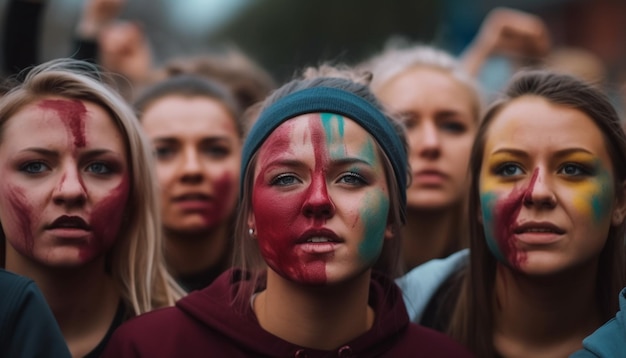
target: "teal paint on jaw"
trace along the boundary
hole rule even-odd
[[[483,228],[486,242],[491,253],[495,256],[497,260],[504,263],[508,263],[508,260],[504,256],[498,244],[498,241],[494,234],[495,222],[497,219],[494,213],[498,197],[496,193],[492,192],[485,192],[480,194],[481,212],[482,216]]]
[[[320,113],[320,117],[325,133],[326,139],[326,143],[329,144],[333,142],[335,132],[334,128],[335,128],[340,141],[343,141],[344,135],[344,118],[339,115],[331,113]],[[345,153],[345,148],[343,151],[341,146],[337,146],[333,152],[330,152],[330,156],[333,158],[337,158],[343,156]],[[336,123],[336,125],[332,124]]]
[[[379,256],[381,252],[384,240],[384,236],[387,225],[387,221],[389,209],[389,200],[381,190],[375,189],[368,193],[365,198],[363,207],[360,211],[360,217],[364,225],[364,238],[362,242],[359,246],[359,253],[364,262],[373,263]]]

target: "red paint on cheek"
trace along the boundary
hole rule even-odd
[[[520,211],[525,201],[529,199],[532,193],[538,174],[538,169],[535,169],[532,176],[528,187],[524,188],[516,188],[510,193],[508,197],[499,202],[496,206],[495,211],[495,236],[499,247],[507,261],[514,267],[519,267],[526,259],[526,254],[523,252],[518,252],[515,243],[513,228],[517,220]]]
[[[223,176],[216,181],[214,185],[214,199],[215,203],[204,213],[205,222],[208,227],[211,228],[222,223],[224,219],[228,218],[232,214],[232,210],[234,207],[234,199],[232,195],[235,187],[232,174],[226,171]]]
[[[125,175],[120,184],[110,192],[109,196],[94,206],[89,219],[92,229],[94,237],[94,244],[86,247],[80,251],[80,257],[84,259],[93,257],[106,252],[112,247],[119,235],[129,197],[129,178]]]
[[[286,192],[279,192],[272,186],[265,182],[265,173],[269,168],[265,165],[272,156],[290,152],[293,127],[290,122],[280,126],[264,144],[261,149],[259,173],[254,185],[252,203],[256,225],[258,242],[264,257],[269,266],[278,273],[289,279],[302,282],[322,284],[326,282],[326,262],[327,256],[304,254],[297,249],[296,240],[307,230],[321,224],[313,222],[312,218],[303,215],[303,207],[309,200],[329,200],[325,185],[325,170],[328,160],[328,153],[326,149],[324,132],[319,118],[315,117],[310,120],[309,124],[310,136],[313,143],[315,159],[315,167],[312,176],[312,184],[305,190],[298,190]]]
[[[13,238],[8,237],[9,241],[14,242],[21,242],[22,246],[14,248],[21,253],[33,255],[34,245],[34,236],[32,230],[32,223],[35,221],[33,215],[33,208],[28,203],[27,197],[22,189],[13,186],[9,186],[5,193],[12,209],[14,223],[5,223],[5,235],[7,234],[6,230],[11,225],[15,225],[16,235],[21,236]]]
[[[74,140],[73,142],[75,147],[80,148],[85,147],[86,143],[85,130],[85,122],[84,122],[87,112],[86,108],[82,102],[77,100],[44,100],[39,104],[39,108],[52,110],[56,112],[61,121],[63,121]]]

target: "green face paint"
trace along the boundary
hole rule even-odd
[[[359,246],[359,253],[364,262],[373,262],[377,259],[381,252],[384,240],[384,236],[387,225],[388,214],[389,210],[389,200],[381,190],[372,190],[365,198],[360,213],[360,217],[365,227],[365,236],[363,241]]]

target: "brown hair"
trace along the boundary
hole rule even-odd
[[[516,98],[529,95],[542,97],[552,103],[579,110],[591,118],[603,134],[614,171],[616,187],[621,187],[626,177],[626,136],[621,129],[618,115],[606,96],[596,88],[572,76],[546,71],[523,71],[514,77],[503,98],[495,102],[487,112],[480,126],[471,152],[470,161],[471,184],[469,199],[469,213],[479,213],[480,205],[479,180],[488,129],[496,116],[508,104]],[[494,289],[496,273],[496,260],[487,247],[483,226],[476,214],[470,217],[470,263],[448,329],[450,335],[468,347],[479,357],[493,357],[495,353],[492,336],[493,326]],[[600,255],[596,286],[600,311],[603,319],[607,320],[614,315],[618,308],[618,294],[621,288],[626,286],[625,251],[624,238],[626,227],[626,221],[610,228],[607,242]]]
[[[199,76],[212,79],[226,85],[233,94],[242,110],[246,109],[253,104],[264,100],[267,95],[276,87],[275,82],[271,75],[245,55],[236,49],[229,49],[223,53],[215,53],[172,59],[154,74],[154,80],[158,81],[168,77],[184,74]]]
[[[150,86],[143,89],[136,99],[134,105],[137,115],[140,120],[146,109],[155,102],[162,98],[171,96],[192,97],[204,97],[216,100],[221,103],[234,120],[239,136],[243,137],[243,125],[240,119],[242,110],[235,98],[225,86],[220,83],[207,78],[199,77],[188,74],[180,74],[165,79]]]

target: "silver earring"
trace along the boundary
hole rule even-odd
[[[248,230],[250,236],[254,238],[255,236],[255,232],[253,228],[249,228],[249,232]]]

